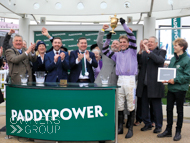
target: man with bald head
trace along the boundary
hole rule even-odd
[[[118,40],[115,40],[112,42],[111,49],[113,52],[117,52],[120,51],[120,47],[119,44],[120,44]]]
[[[152,102],[153,114],[154,112],[155,128],[153,132],[153,133],[157,133],[161,132],[162,124],[163,120],[162,107],[161,99],[164,95],[164,87],[163,83],[159,82],[157,82],[158,69],[159,67],[163,67],[165,59],[166,51],[158,47],[158,41],[156,37],[152,36],[148,39],[148,45],[143,44],[145,51],[143,52],[139,52],[137,56],[139,67],[140,65],[141,69],[138,76],[138,82],[137,89],[136,93],[137,97],[141,97],[142,103],[142,119],[145,125],[141,130],[141,131],[145,131],[153,129],[152,128],[150,117],[150,109],[149,107]]]

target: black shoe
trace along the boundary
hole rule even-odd
[[[175,141],[179,141],[181,139],[181,135],[180,132],[176,132],[176,133],[173,139]]]
[[[151,125],[147,126],[145,125],[142,129],[141,127],[141,131],[143,131],[152,130],[152,126]]]
[[[135,110],[134,110],[130,112],[130,118],[127,120],[130,120],[130,125],[128,129],[128,133],[126,134],[125,138],[131,138],[133,135],[133,126],[135,114]]]
[[[99,141],[99,143],[105,143],[105,141]]]
[[[153,133],[160,133],[161,132],[161,128],[155,128],[153,131]]]
[[[125,138],[131,138],[133,135],[133,130],[131,130],[129,129],[127,134],[126,134]]]
[[[163,133],[157,135],[158,138],[168,137],[172,137],[172,132],[170,131],[165,130]]]
[[[0,131],[1,132],[6,132],[6,126],[5,126],[1,128]]]

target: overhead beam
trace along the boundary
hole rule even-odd
[[[150,12],[148,13],[148,17],[151,17],[153,8],[154,2],[154,0],[151,0],[151,3]]]

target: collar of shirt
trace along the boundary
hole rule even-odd
[[[39,53],[38,57],[41,57]],[[45,52],[44,55],[46,54]]]
[[[80,53],[83,51],[79,50]],[[83,52],[86,53],[86,50]]]
[[[59,54],[60,54],[60,50],[56,51],[56,50],[53,49],[55,56],[57,51],[58,53]]]
[[[121,50],[122,53],[125,53],[128,49],[128,48],[124,50]]]
[[[17,49],[18,52],[22,51],[22,49]]]

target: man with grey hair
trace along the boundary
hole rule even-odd
[[[156,37],[152,36],[151,36],[148,41],[148,45],[143,44],[144,48],[145,46],[145,51],[141,53],[141,52],[137,54],[138,63],[141,68],[140,72],[139,72],[137,89],[136,93],[137,97],[141,97],[142,101],[142,119],[145,125],[141,130],[142,131],[151,130],[152,128],[150,117],[150,110],[149,106],[151,102],[152,104],[153,111],[154,115],[155,125],[156,126],[153,132],[153,133],[157,133],[161,132],[162,124],[163,120],[162,107],[161,98],[164,97],[164,87],[163,83],[159,82],[157,82],[158,69],[159,67],[163,67],[165,59],[166,51],[162,49],[158,48],[158,41]]]
[[[5,53],[6,57],[9,67],[9,75],[11,78],[11,83],[17,83],[17,84],[21,83],[21,79],[20,75],[22,75],[26,74],[30,77],[28,77],[28,81],[32,82],[32,70],[30,64],[30,62],[35,62],[35,61],[37,58],[34,50],[35,48],[35,44],[31,44],[31,46],[27,49],[23,47],[23,40],[22,36],[16,34],[13,39],[13,47],[6,50]]]
[[[3,42],[3,46],[4,52],[8,49],[12,47],[11,46],[9,43],[10,40],[13,33],[14,35],[15,31],[14,29],[10,29],[10,31],[6,34]],[[27,48],[27,43],[24,39],[23,41],[23,47],[26,48]]]

